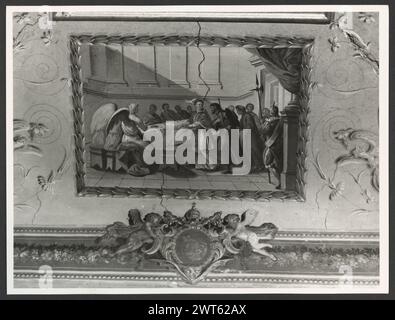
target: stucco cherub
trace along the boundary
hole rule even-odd
[[[159,250],[161,237],[159,236],[162,217],[156,213],[148,213],[142,220],[140,211],[136,209],[130,209],[128,215],[129,226],[128,226],[121,222],[116,222],[106,227],[106,233],[95,241],[100,245],[116,247],[114,255],[118,255],[132,252],[142,248],[147,244],[152,244],[149,249],[141,250],[147,254],[153,254]]]
[[[225,231],[228,235],[224,241],[227,250],[234,254],[238,254],[240,250],[233,246],[232,239],[233,238],[239,239],[248,242],[255,253],[271,258],[272,260],[276,260],[276,257],[272,254],[266,251],[266,247],[271,249],[272,245],[268,243],[263,243],[260,241],[265,241],[273,239],[278,230],[278,229],[273,223],[264,223],[259,226],[251,226],[258,214],[258,211],[250,209],[244,212],[241,217],[237,214],[229,214],[224,217],[224,224],[226,227]]]

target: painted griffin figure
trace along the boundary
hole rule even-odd
[[[370,172],[371,184],[376,191],[379,191],[379,167],[378,154],[375,140],[377,137],[372,132],[365,130],[358,130],[350,128],[342,129],[333,133],[336,140],[340,142],[349,153],[339,156],[335,161],[337,165],[342,166],[350,164],[364,164]]]

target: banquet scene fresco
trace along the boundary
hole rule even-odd
[[[81,66],[83,74],[85,139],[86,186],[120,187],[171,188],[267,191],[281,189],[281,174],[283,167],[283,121],[280,114],[294,97],[291,91],[299,90],[298,78],[300,74],[301,49],[254,49],[205,46],[139,46],[81,45]],[[142,137],[155,129],[164,134],[163,147],[158,150],[164,158],[160,163],[149,164],[143,157],[144,150],[150,142]],[[168,156],[177,153],[177,149],[183,142],[182,137],[178,140],[177,131],[190,128],[194,141],[191,145],[194,155],[182,164],[168,161]],[[224,146],[225,140],[221,137],[216,140],[197,141],[198,129],[226,132],[229,146]],[[197,163],[197,150],[202,149],[208,154],[215,147],[217,161]],[[166,133],[170,124],[175,128],[175,142],[171,144]],[[249,145],[243,145],[243,132],[250,132]],[[234,175],[234,168],[249,166],[242,174]],[[231,142],[231,130],[237,133]],[[232,154],[232,149],[236,149],[237,159]],[[226,152],[228,156],[226,161],[221,156]],[[242,163],[248,155],[249,163]],[[290,154],[294,160],[297,154]]]

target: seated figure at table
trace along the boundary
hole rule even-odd
[[[230,129],[230,124],[225,112],[221,107],[219,103],[211,103],[210,105],[212,116],[212,120],[213,126],[215,130],[224,129]]]
[[[162,110],[161,117],[163,122],[168,121],[172,121],[181,120],[181,119],[178,114],[174,111],[170,109],[170,105],[168,103],[164,103],[162,106]]]
[[[143,121],[137,116],[138,110],[139,105],[133,103],[128,106],[130,112],[129,117],[121,122],[121,126],[124,134],[122,138],[122,143],[131,143],[144,146],[147,144],[143,139],[143,133],[147,128]]]
[[[193,117],[196,113],[193,108],[192,105],[188,105],[187,107],[187,111],[190,115],[190,119],[193,118]]]
[[[180,119],[189,119],[191,115],[185,110],[183,109],[178,105],[176,105],[175,108],[176,112]]]
[[[204,108],[204,103],[202,99],[197,99],[194,101],[195,109],[196,107],[196,112],[191,119],[191,127],[197,129],[208,129],[213,127],[211,119],[207,112]]]
[[[144,123],[147,127],[148,126],[156,124],[163,122],[161,117],[157,114],[157,107],[154,103],[149,106],[149,110],[147,114],[145,115],[144,119]]]
[[[122,164],[124,169],[130,174],[136,176],[143,176],[149,174],[150,172],[146,164],[144,163],[143,156],[144,149],[149,142],[143,141],[143,133],[147,128],[141,119],[137,116],[138,110],[138,104],[133,103],[128,106],[128,112],[124,109],[119,110],[118,115],[114,114],[113,118],[115,126],[119,120],[123,135],[118,149],[121,153],[119,159]]]

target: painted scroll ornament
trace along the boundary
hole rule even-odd
[[[237,214],[229,214],[222,218],[222,212],[217,212],[209,217],[202,217],[194,203],[182,218],[166,210],[163,215],[156,213],[148,213],[142,218],[139,210],[131,209],[128,214],[129,226],[121,222],[116,222],[106,227],[106,232],[96,240],[99,245],[106,248],[111,247],[111,253],[105,252],[112,256],[126,255],[138,250],[149,257],[152,261],[172,265],[187,283],[194,284],[202,280],[209,272],[233,259],[235,256],[253,252],[276,260],[275,256],[265,249],[273,247],[267,241],[274,239],[278,229],[273,223],[264,223],[259,226],[251,226],[259,213],[254,210],[247,210],[241,216]]]

